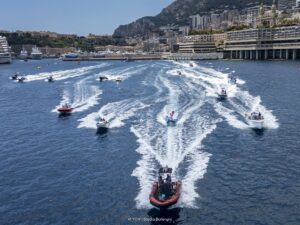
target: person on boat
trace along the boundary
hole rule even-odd
[[[172,111],[170,114],[170,119],[173,120],[173,117],[175,113],[175,111]]]
[[[17,79],[19,74],[18,71],[16,74],[12,76],[13,79]]]
[[[159,175],[159,181],[158,179],[159,185],[160,187],[164,182],[161,175],[160,177]]]
[[[168,173],[167,176],[166,181],[171,183],[171,177]]]

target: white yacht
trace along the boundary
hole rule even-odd
[[[28,53],[26,49],[23,48],[25,47],[23,47],[20,53],[19,58],[23,60],[26,60],[28,57]]]
[[[42,56],[42,53],[36,46],[32,48],[31,57],[33,60],[41,60]]]
[[[8,41],[7,43],[6,37],[0,36],[0,64],[6,63],[10,63],[11,62],[11,58],[10,47],[8,45]]]

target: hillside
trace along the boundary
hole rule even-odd
[[[250,6],[259,4],[260,1],[256,0],[176,0],[157,15],[153,17],[144,17],[137,20],[127,25],[122,25],[117,28],[114,33],[114,36],[144,36],[152,32],[158,32],[158,27],[170,24],[183,25],[189,25],[189,16],[196,14],[208,12],[212,10],[233,9],[233,8],[242,9]],[[265,0],[264,2],[267,4],[271,4],[273,0]]]

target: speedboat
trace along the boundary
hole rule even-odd
[[[69,114],[75,109],[70,106],[72,105],[70,105],[66,103],[67,104],[62,105],[61,107],[57,109],[58,112],[62,114]]]
[[[220,100],[225,100],[227,97],[227,93],[225,89],[226,88],[222,88],[220,93],[218,93],[218,96]]]
[[[53,82],[54,80],[53,76],[49,76],[47,79],[48,82]]]
[[[107,80],[109,79],[105,76],[100,76],[99,79],[100,83],[101,82],[105,80]]]
[[[256,111],[255,111],[245,115],[248,123],[251,128],[256,129],[263,129],[264,125],[264,118],[261,114],[260,112]]]
[[[100,132],[106,132],[108,130],[109,126],[109,122],[103,118],[100,118],[96,125],[97,127],[97,131]]]
[[[177,121],[174,117],[175,113],[175,111],[173,111],[169,114],[171,115],[166,116],[166,124],[169,126],[176,126]]]
[[[19,75],[18,71],[16,74],[10,77],[10,79],[14,80],[18,80],[19,76]]]
[[[16,79],[19,83],[23,83],[26,79],[25,77],[21,77]]]
[[[166,165],[166,167],[160,168],[159,171],[159,176],[158,181],[154,182],[151,193],[149,197],[149,200],[152,205],[161,209],[166,209],[177,203],[180,197],[181,193],[182,185],[181,181],[172,181],[171,176],[172,172],[172,168],[168,168]]]
[[[177,75],[182,75],[181,71],[176,72],[179,74]]]
[[[191,66],[189,67],[194,67],[193,63],[188,64]]]
[[[122,78],[118,77],[114,80],[117,82],[122,82]]]

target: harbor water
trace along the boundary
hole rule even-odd
[[[191,68],[190,62],[170,61],[142,61],[68,62],[52,59],[25,62],[15,60],[11,65],[0,65],[0,203],[0,224],[95,224],[99,225],[136,224],[181,224],[188,225],[211,224],[300,224],[300,116],[300,66],[299,62],[279,61],[194,61]],[[150,205],[149,200],[152,184],[157,178],[158,168],[167,165],[173,169],[173,180],[181,180],[183,185],[181,197],[177,205],[165,211],[161,211]],[[259,131],[249,128],[244,114],[258,109],[265,118],[264,129]],[[101,116],[110,122],[109,132],[97,135],[96,124]],[[69,102],[75,109],[71,115],[62,117],[57,114],[58,106]],[[165,117],[173,110],[179,122],[173,127],[166,127]],[[17,72],[27,77],[24,83],[18,83],[8,78]],[[225,87],[229,97],[223,101],[218,101],[218,92]],[[230,83],[229,75],[237,78],[237,84]],[[50,83],[45,79],[52,74],[55,82]],[[105,76],[109,79],[99,83],[98,76]],[[118,77],[123,82],[115,82]]]

